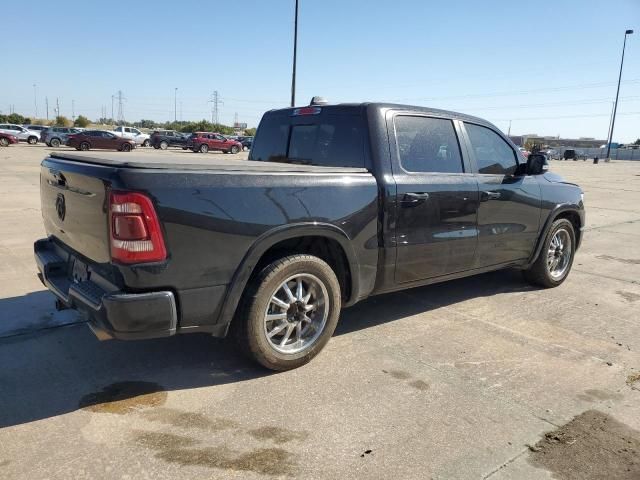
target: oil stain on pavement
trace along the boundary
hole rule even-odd
[[[79,405],[80,408],[94,412],[101,413],[126,414],[143,408],[154,407],[162,405],[166,402],[167,394],[163,387],[155,383],[139,381],[122,382],[114,383],[105,387],[100,391],[86,395],[80,400]]]
[[[589,410],[575,417],[568,423],[549,433],[531,449],[529,461],[533,466],[546,469],[554,474],[554,478],[560,478],[564,480],[594,480],[599,479],[636,480],[640,479],[640,432],[621,423],[604,413],[594,410]]]

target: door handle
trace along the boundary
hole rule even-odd
[[[409,192],[404,194],[404,196],[403,200],[413,202],[427,200],[429,197],[429,193],[423,192]]]
[[[485,201],[498,199],[502,196],[500,192],[490,191],[483,191],[481,195],[481,201]]]

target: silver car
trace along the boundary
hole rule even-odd
[[[17,137],[21,141],[25,141],[31,144],[36,144],[40,137],[40,132],[33,131],[26,128],[22,126],[14,124],[0,124],[0,133],[5,133],[13,135]]]
[[[55,126],[44,130],[41,136],[41,140],[47,145],[51,147],[58,147],[62,145],[66,144],[69,135],[78,133],[82,130],[78,128],[66,127],[61,127]]]

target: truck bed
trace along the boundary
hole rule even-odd
[[[315,173],[340,174],[368,173],[367,169],[363,168],[303,165],[299,164],[240,160],[227,157],[217,158],[212,156],[208,158],[198,155],[177,154],[175,163],[171,163],[171,157],[165,154],[154,154],[146,155],[142,158],[136,158],[136,153],[110,152],[87,152],[79,153],[62,151],[50,153],[50,158],[114,167],[123,167],[135,169],[184,170],[196,170],[203,171],[210,170],[236,172],[269,172],[300,173],[304,172]],[[190,156],[186,163],[181,157]]]

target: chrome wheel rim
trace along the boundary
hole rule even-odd
[[[561,278],[566,272],[570,263],[572,252],[571,236],[567,230],[562,228],[555,232],[549,245],[547,256],[547,268],[552,278],[557,279]]]
[[[279,285],[272,294],[265,310],[264,323],[264,333],[269,344],[275,351],[285,354],[295,354],[308,348],[316,342],[322,333],[326,324],[329,313],[329,297],[326,287],[316,276],[304,273],[291,276]]]

